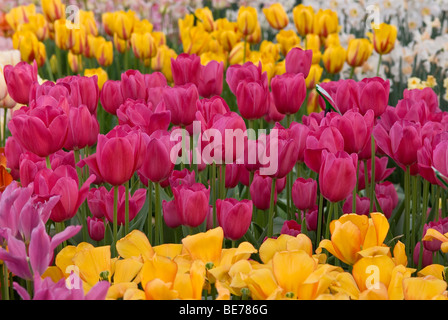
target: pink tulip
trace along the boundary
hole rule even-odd
[[[261,83],[266,84],[268,83],[267,72],[262,72],[262,67],[260,62],[257,67],[253,62],[248,61],[242,65],[238,64],[234,64],[228,67],[226,73],[226,81],[232,93],[236,96],[237,88],[239,83],[245,80],[249,82],[254,82],[261,81]]]
[[[6,140],[5,147],[5,153],[7,162],[6,167],[10,169],[10,172],[14,180],[19,180],[20,178],[19,170],[20,166],[20,155],[26,151],[17,140],[13,136],[9,136]]]
[[[169,178],[168,177],[169,184],[171,187],[175,187],[181,185],[192,185],[196,182],[195,177],[195,171],[189,171],[186,167],[185,169],[178,171],[180,170],[174,170],[171,174]]]
[[[107,80],[103,85],[100,95],[101,104],[105,111],[111,114],[116,115],[117,109],[124,103],[125,99],[122,93],[121,88],[121,81],[117,80]]]
[[[253,81],[241,80],[236,89],[236,96],[238,109],[242,117],[246,119],[251,120],[259,119],[265,116],[268,111],[270,104],[270,95],[269,90],[265,82],[259,81]]]
[[[290,50],[287,54],[285,58],[285,67],[287,73],[297,74],[302,73],[305,79],[307,78],[311,67],[313,54],[312,50],[304,50],[300,48],[296,47]]]
[[[420,125],[405,120],[401,120],[394,123],[388,133],[382,125],[376,125],[373,131],[374,136],[379,148],[380,148],[397,163],[400,167],[404,169],[408,166],[415,166],[417,161],[417,151],[422,145],[421,129]]]
[[[432,156],[433,160],[433,165],[435,169],[437,169],[440,173],[446,177],[448,177],[448,141],[444,140],[435,146]]]
[[[375,77],[373,78],[366,78],[359,82],[358,83],[359,109],[360,113],[364,115],[369,110],[373,110],[375,118],[381,116],[385,111],[389,100],[390,82],[379,77]]]
[[[335,91],[335,94],[332,96],[339,111],[343,114],[350,110],[357,110],[359,106],[358,97],[358,83],[350,78],[345,80],[341,80],[337,81],[338,84]]]
[[[171,135],[168,131],[160,130],[156,130],[151,136],[143,135],[146,155],[139,171],[140,174],[153,182],[160,182],[170,177],[171,174],[174,169],[175,163],[171,158],[171,151],[175,144],[171,139]]]
[[[306,147],[306,141],[308,136],[310,132],[310,129],[305,125],[301,123],[293,121],[290,127],[291,133],[293,136],[298,148],[298,160],[296,161],[303,163],[304,161],[304,155]]]
[[[118,123],[121,125],[127,124],[131,127],[136,127],[140,129],[144,132],[149,135],[158,130],[167,130],[170,124],[171,119],[171,115],[169,111],[166,111],[164,103],[159,104],[156,109],[151,103],[140,100],[139,101],[127,99],[117,110]]]
[[[127,99],[140,100],[146,100],[146,85],[144,76],[137,70],[128,70],[121,74],[121,90],[124,101]]]
[[[359,215],[369,215],[370,209],[370,198],[366,197],[362,197],[358,195],[356,195],[356,212],[353,212],[353,205],[352,203],[353,199],[353,195],[349,195],[345,201],[342,208],[344,214],[353,213],[355,213]]]
[[[200,76],[198,79],[198,89],[199,95],[205,98],[209,98],[213,96],[220,96],[222,92],[223,86],[223,72],[224,66],[223,62],[218,62],[212,59],[206,66],[200,65]]]
[[[22,61],[14,66],[10,65],[6,65],[3,70],[3,72],[9,95],[10,95],[12,99],[18,103],[23,104],[29,104],[29,95],[32,84],[37,80],[38,73],[36,61],[31,65],[26,62]]]
[[[393,209],[398,205],[399,199],[398,194],[395,187],[393,183],[389,181],[383,181],[385,182],[377,183],[375,186],[375,192],[377,196],[378,197],[382,195],[385,195],[390,197],[392,202],[391,204]]]
[[[300,210],[307,210],[312,208],[316,204],[317,190],[317,181],[312,179],[305,179],[300,177],[292,184],[292,199],[295,206]]]
[[[297,113],[302,106],[307,94],[306,89],[305,79],[302,73],[296,74],[288,73],[283,74],[274,76],[271,81],[271,88],[276,108],[279,113],[289,115]]]
[[[89,110],[91,114],[96,114],[99,98],[99,93],[98,80],[96,75],[91,77],[83,76],[75,75],[77,76],[70,76],[63,78],[57,80],[56,84],[59,85],[61,84],[66,86],[69,91],[69,99],[68,99],[70,106],[74,107],[78,107],[82,105],[86,105]]]
[[[226,164],[225,179],[225,187],[231,189],[236,187],[240,181],[240,176],[242,164],[230,163],[230,164]]]
[[[61,82],[55,83],[51,81],[46,81],[40,85],[36,80],[32,85],[30,89],[29,100],[29,107],[32,108],[48,105],[57,106],[62,97],[68,98],[67,99],[68,104],[70,105],[70,87],[67,83]]]
[[[311,231],[315,231],[317,230],[318,220],[318,206],[316,205],[310,209],[306,211],[305,215],[305,219],[307,230]]]
[[[272,183],[272,179],[270,176],[266,176],[260,175],[257,170],[254,174],[253,180],[250,186],[250,191],[251,199],[256,208],[263,210],[268,210],[270,207],[270,203]],[[285,178],[276,181],[276,185],[274,198],[274,202],[277,202],[277,194],[279,193],[278,188],[280,184],[286,180]]]
[[[199,99],[199,94],[196,85],[192,84],[183,85],[172,87],[166,86],[163,92],[163,100],[165,103],[166,109],[171,112],[171,122],[175,125],[181,125],[186,126],[191,124],[195,119],[196,113],[198,109],[197,103]]]
[[[132,131],[126,132],[123,127],[116,127],[106,135],[98,134],[98,141],[96,153],[80,161],[77,165],[81,168],[88,164],[89,169],[102,180],[114,186],[121,185],[130,180],[133,175],[141,166],[146,153],[144,141],[142,135],[139,131]]]
[[[375,183],[377,183],[385,180],[395,171],[395,167],[391,168],[388,168],[389,157],[375,157]],[[358,190],[362,190],[365,189],[365,168],[364,161],[360,161],[359,164],[358,187]],[[368,181],[370,184],[372,180],[371,173],[371,159],[367,159],[367,169]]]
[[[91,239],[95,241],[100,241],[104,239],[105,231],[105,227],[104,222],[100,219],[93,217],[93,218],[89,216],[88,218],[87,216],[87,223],[88,233]]]
[[[388,220],[390,218],[394,209],[395,209],[393,197],[392,195],[384,194],[376,194],[377,201],[378,201],[379,207],[377,206],[376,202],[374,203],[373,210],[379,212],[377,211],[381,211],[385,216]]]
[[[23,147],[29,151],[34,153],[39,156],[44,157],[54,153],[62,148],[66,142],[68,131],[68,117],[62,109],[46,106],[29,110],[25,107],[16,111],[8,124],[11,133]]]
[[[424,237],[428,229],[434,229],[441,233],[442,234],[444,234],[448,232],[448,218],[444,218],[438,221],[431,221],[428,223],[424,225],[423,236]],[[434,252],[440,251],[442,242],[439,240],[434,239],[431,241],[423,241],[424,248],[429,251]]]
[[[433,253],[430,251],[424,248],[423,247],[422,267],[423,268],[424,268],[432,264],[433,264]],[[413,254],[413,258],[414,264],[418,266],[420,258],[420,250],[421,242],[417,242],[414,248]]]
[[[424,125],[429,117],[429,110],[425,101],[423,100],[414,100],[409,98],[407,99],[403,99],[399,100],[394,110],[398,118],[401,119],[417,123]]]
[[[352,192],[356,185],[356,176],[358,159],[356,154],[349,154],[343,151],[338,152],[334,154],[324,150],[322,153],[322,165],[319,172],[319,184],[321,192],[326,199],[334,203],[346,199]]]
[[[253,204],[251,200],[243,200],[239,201],[233,198],[229,198],[224,200],[219,199],[216,201],[216,205],[217,217],[219,224],[223,229],[224,233],[224,237],[231,240],[237,240],[244,236],[248,229],[251,223],[252,217]]]
[[[95,218],[100,219],[101,219],[106,216],[107,212],[106,203],[106,195],[110,192],[103,186],[102,186],[98,188],[91,188],[88,193],[87,196],[87,203],[90,211]]]
[[[197,87],[199,84],[200,72],[199,72],[201,65],[200,58],[195,54],[180,53],[175,59],[171,57],[171,67],[173,78],[174,83],[176,86],[189,84],[190,83],[195,84]]]
[[[51,214],[50,219],[55,222],[60,222],[68,220],[75,216],[79,208],[86,198],[91,183],[95,180],[95,176],[90,176],[80,188],[79,185],[78,176],[74,167],[68,166],[60,166],[53,171],[49,169],[45,168],[39,171],[35,176],[34,183],[35,193],[41,197],[45,197],[51,195],[60,195],[61,197]]]
[[[165,87],[167,84],[167,80],[164,74],[160,72],[155,72],[148,74],[144,74],[145,85],[148,90],[148,88]]]
[[[428,87],[427,88],[421,89],[405,89],[403,92],[403,98],[406,99],[421,100],[425,101],[429,111],[430,114],[440,113],[439,102],[438,96],[434,91],[432,88]]]
[[[129,191],[129,221],[132,221],[142,209],[145,203],[146,199],[146,189],[142,188],[136,190],[133,195]],[[119,186],[118,189],[117,214],[117,221],[118,225],[124,225],[126,216],[125,215],[125,208],[126,204],[125,197],[125,186]],[[112,188],[105,196],[104,203],[105,201],[106,211],[105,218],[112,224],[114,220],[114,189]]]
[[[264,118],[265,121],[269,123],[273,123],[280,122],[285,118],[285,114],[280,113],[276,107],[272,92],[270,94],[270,101],[268,111],[265,115]]]
[[[210,188],[207,189],[203,184],[197,183],[191,185],[186,185],[182,184],[172,188],[174,199],[170,201],[163,200],[162,204],[164,220],[168,227],[175,228],[181,225],[192,227],[196,227],[204,222],[209,212],[209,208]]]
[[[280,234],[284,234],[289,235],[295,237],[299,234],[301,233],[301,225],[296,222],[295,220],[285,220],[280,231]]]
[[[96,115],[92,115],[86,105],[81,105],[79,108],[71,107],[66,110],[69,119],[68,124],[68,132],[67,139],[63,147],[68,150],[78,150],[82,149],[87,146],[93,146],[97,142],[97,138],[99,133],[99,124]]]
[[[199,114],[198,113],[196,119],[200,118],[198,116],[200,115],[206,124],[217,114],[225,114],[231,111],[225,100],[219,96],[214,96],[210,98],[199,99],[197,104],[198,106],[198,110]]]

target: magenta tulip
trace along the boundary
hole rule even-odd
[[[116,115],[117,109],[124,103],[125,99],[122,93],[121,88],[121,81],[117,80],[107,80],[103,85],[100,95],[101,104],[105,111],[111,114]]]
[[[96,114],[99,98],[99,93],[98,80],[96,75],[91,77],[77,75],[75,76],[70,76],[63,78],[57,80],[56,84],[59,85],[61,84],[66,86],[69,91],[69,102],[70,106],[74,107],[78,107],[84,104],[88,108],[91,114]]]
[[[102,186],[98,188],[91,188],[88,193],[87,196],[87,203],[90,211],[93,216],[98,219],[101,219],[106,216],[107,212],[106,211],[106,195],[110,192],[103,186]]]
[[[128,70],[121,74],[121,90],[124,101],[127,99],[140,100],[146,100],[146,85],[144,76],[137,70]]]
[[[68,131],[68,117],[61,108],[56,108],[49,106],[31,109],[24,107],[16,111],[8,124],[11,133],[24,148],[37,155],[43,157],[49,156],[62,148],[66,142]]]
[[[257,66],[252,62],[248,61],[242,65],[238,64],[234,64],[228,67],[226,73],[226,80],[232,93],[236,96],[237,88],[239,83],[245,80],[249,82],[254,82],[261,81],[261,83],[265,83],[267,85],[268,81],[267,76],[267,72],[262,72],[261,61]]]
[[[433,253],[427,249],[423,248],[422,263],[421,267],[424,268],[432,264],[433,264]],[[413,255],[413,260],[414,264],[418,266],[419,265],[420,255],[420,251],[421,242],[417,242],[414,248]]]
[[[223,229],[224,233],[224,237],[231,240],[237,240],[244,236],[248,229],[251,223],[252,217],[253,204],[251,200],[245,200],[238,201],[237,199],[229,198],[224,200],[218,199],[216,202],[216,207],[217,217],[219,224]]]
[[[285,67],[287,73],[297,74],[302,73],[305,79],[307,78],[311,67],[313,54],[312,50],[304,50],[300,48],[296,47],[290,50],[287,54],[285,58]]]
[[[180,125],[187,126],[191,124],[195,119],[196,113],[198,109],[197,103],[199,99],[199,94],[196,85],[192,84],[183,85],[172,87],[168,86],[164,88],[163,95],[163,100],[165,103],[166,109],[171,112],[171,122],[175,125]]]
[[[199,70],[201,66],[200,57],[195,54],[180,53],[175,59],[171,57],[171,69],[174,83],[176,86],[189,84],[190,83],[194,84],[198,87],[200,74]]]
[[[300,177],[292,184],[292,199],[295,206],[300,210],[307,210],[313,208],[314,205],[316,205],[317,189],[317,181],[311,178],[307,179]]]
[[[352,206],[353,204],[353,195],[349,195],[345,201],[342,207],[343,212],[344,214],[355,213],[359,215],[369,215],[370,209],[370,198],[366,197],[362,197],[358,195],[356,195],[356,212],[353,212]]]
[[[253,81],[241,80],[236,89],[236,96],[238,109],[242,117],[246,119],[251,120],[259,119],[265,116],[268,111],[270,104],[270,93],[268,88],[265,82],[259,81]]]
[[[250,186],[250,191],[251,199],[255,207],[261,210],[268,210],[270,207],[270,203],[272,183],[272,179],[270,176],[266,176],[260,175],[257,170],[254,174],[253,180]],[[277,200],[278,189],[277,187],[280,183],[282,179],[276,181],[276,185],[274,199],[275,204]]]
[[[441,111],[439,107],[439,100],[438,96],[434,91],[432,88],[428,87],[421,89],[405,89],[403,92],[403,98],[406,99],[412,99],[417,101],[421,100],[425,101],[427,108],[428,106],[429,113],[433,114],[438,113]]]
[[[163,208],[163,217],[168,227],[175,228],[181,225],[192,227],[196,227],[204,222],[209,212],[209,208],[210,188],[207,189],[202,183],[196,183],[192,185],[186,185],[182,184],[172,188],[174,199],[170,201],[163,200],[162,206]]]
[[[104,239],[105,231],[105,225],[103,221],[103,220],[93,217],[93,218],[89,216],[88,218],[87,216],[87,223],[88,233],[91,239],[95,241],[100,241]]]
[[[301,225],[296,222],[295,220],[285,220],[280,231],[280,234],[284,234],[289,235],[295,237],[299,234],[301,233]]]
[[[175,187],[181,185],[192,185],[196,182],[195,179],[195,171],[189,171],[186,167],[185,169],[178,171],[180,170],[174,170],[171,174],[169,178],[168,177],[169,184],[171,187]]]
[[[273,123],[280,122],[285,118],[285,114],[280,113],[277,109],[272,92],[270,94],[270,102],[268,110],[264,117],[264,120],[269,123]]]
[[[220,96],[222,92],[223,86],[223,72],[224,66],[223,62],[218,62],[212,59],[206,66],[200,65],[200,76],[198,79],[198,89],[199,95],[205,98],[209,98],[213,96]]]
[[[284,73],[286,74],[278,75],[274,76],[271,81],[271,88],[276,108],[279,113],[289,115],[297,113],[302,106],[307,94],[305,80],[304,76],[300,73],[298,74]]]
[[[160,72],[155,72],[148,74],[144,74],[145,85],[148,90],[148,88],[165,87],[167,84],[167,80],[164,74]]]
[[[433,159],[433,164],[434,168],[438,170],[443,176],[448,177],[448,141],[444,140],[435,146],[432,157]]]
[[[358,86],[359,108],[360,113],[364,115],[369,110],[373,110],[375,118],[381,116],[385,111],[389,100],[390,82],[379,77],[372,78],[366,78],[359,82],[358,81]]]
[[[141,188],[136,190],[133,195],[129,191],[129,222],[133,220],[141,210],[145,204],[146,198],[146,189]],[[117,212],[117,221],[118,225],[124,225],[126,218],[126,205],[125,186],[118,186]],[[114,220],[114,188],[112,188],[105,196],[104,202],[105,201],[106,211],[105,218],[112,224]]]
[[[323,196],[331,202],[335,203],[346,199],[352,192],[356,185],[356,176],[358,159],[356,154],[349,154],[343,151],[338,152],[335,154],[328,152],[325,149],[322,153],[322,165],[319,172],[319,186]]]
[[[10,65],[6,65],[3,70],[3,72],[9,95],[10,95],[12,99],[18,103],[23,104],[29,104],[30,89],[34,82],[38,80],[38,70],[35,60],[32,65],[26,62],[22,61],[14,66]]]
[[[68,132],[67,139],[63,147],[68,150],[79,150],[85,147],[89,146],[93,146],[97,141],[98,136],[99,132],[99,123],[97,119],[96,115],[90,113],[89,109],[84,104],[79,107],[71,107],[66,111],[68,115]]]
[[[375,157],[375,183],[381,182],[385,180],[395,171],[396,167],[388,168],[389,157]],[[360,161],[359,164],[358,187],[358,190],[362,190],[365,189],[365,166],[364,161]],[[371,159],[366,160],[367,168],[368,182],[370,183],[372,182],[371,171]]]

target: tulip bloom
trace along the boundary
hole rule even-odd
[[[330,9],[319,9],[315,16],[315,27],[314,32],[320,36],[326,38],[330,34],[339,32],[338,31],[339,26],[337,12]]]
[[[324,65],[325,69],[331,74],[335,74],[339,73],[342,69],[344,65],[346,58],[346,50],[341,46],[335,45],[331,45],[325,50],[323,55],[322,58]]]
[[[196,85],[191,83],[189,84],[171,87],[168,86],[164,88],[163,93],[163,100],[165,103],[166,109],[171,112],[171,122],[175,125],[179,125],[188,126],[195,120],[195,116],[197,111],[197,103],[199,100],[199,94]]]
[[[257,81],[268,84],[267,73],[262,71],[262,66],[261,62],[257,65],[250,61],[248,61],[242,65],[238,64],[232,64],[227,68],[226,75],[226,81],[232,93],[236,95],[237,88],[240,82],[247,80],[248,82]]]
[[[146,198],[146,189],[142,189],[136,190],[133,195],[129,190],[129,221],[132,221],[141,210],[145,204]],[[119,186],[118,189],[117,212],[117,221],[118,225],[124,225],[126,222],[126,207],[125,186]],[[108,193],[104,193],[105,213],[105,217],[110,223],[114,223],[114,187]]]
[[[265,82],[259,81],[252,81],[242,80],[238,85],[236,90],[236,94],[238,109],[242,117],[249,120],[253,120],[262,118],[267,112],[269,107],[269,102],[270,96],[268,88]]]
[[[295,206],[300,210],[307,210],[312,208],[316,205],[317,189],[317,181],[312,179],[305,179],[300,177],[293,183],[292,190],[292,199]]]
[[[286,72],[296,74],[301,72],[306,79],[309,74],[312,63],[313,55],[313,50],[304,50],[300,48],[292,48],[287,54],[285,58],[285,64]]]
[[[123,98],[126,102],[126,99],[141,100],[146,100],[146,85],[144,76],[137,70],[128,70],[121,74],[121,89]]]
[[[157,53],[157,47],[154,39],[150,32],[143,33],[132,33],[130,41],[132,49],[134,53],[135,57],[142,60],[154,58]]]
[[[184,184],[172,188],[174,199],[168,202],[164,200],[162,204],[164,220],[168,227],[175,228],[181,225],[192,227],[197,227],[205,220],[209,211],[209,206],[210,188],[206,189],[204,185],[199,183],[196,183],[190,186]]]
[[[382,115],[385,111],[388,105],[389,98],[390,84],[389,80],[384,80],[378,77],[372,78],[366,78],[359,82],[358,83],[359,110],[362,115],[366,114],[368,110],[373,110],[376,118]]]
[[[105,111],[111,114],[116,115],[117,110],[124,102],[126,100],[123,95],[121,89],[121,81],[117,80],[107,80],[104,84],[100,94],[100,98],[101,104]]]
[[[368,59],[372,55],[373,47],[369,40],[364,38],[362,39],[351,39],[348,44],[347,53],[346,59],[348,64],[352,67],[358,67],[363,65]]]
[[[224,200],[218,199],[216,202],[217,217],[219,224],[223,229],[224,233],[224,237],[231,240],[237,240],[241,238],[247,231],[251,223],[252,217],[253,204],[251,200],[243,200],[239,201],[233,198],[229,198]]]
[[[171,66],[174,84],[178,86],[187,84],[192,83],[197,86],[199,85],[200,75],[199,71],[201,67],[201,61],[199,55],[193,54],[182,53],[175,58],[171,58]]]
[[[237,21],[238,31],[239,31],[246,37],[250,35],[255,31],[257,24],[258,20],[257,13],[256,9],[254,7],[250,7],[240,6],[237,17]]]
[[[280,3],[275,3],[270,6],[266,8],[263,8],[263,12],[265,15],[267,20],[271,27],[275,29],[280,30],[284,28],[288,25],[289,21],[289,19],[283,7]]]
[[[42,9],[46,19],[50,22],[53,22],[63,17],[65,13],[65,5],[59,0],[44,0],[40,3],[42,3]]]
[[[358,160],[356,154],[349,155],[348,153],[342,151],[335,154],[327,152],[325,149],[322,153],[322,164],[319,173],[319,184],[321,192],[326,199],[334,203],[346,199],[352,192],[356,185],[357,177],[356,179],[357,164]]]
[[[200,67],[200,76],[198,80],[198,91],[199,95],[205,98],[209,98],[213,96],[220,96],[222,91],[223,85],[223,75],[224,63],[212,60],[204,66],[202,64]]]
[[[306,87],[304,75],[300,73],[295,75],[293,74],[286,73],[284,74],[275,76],[271,81],[271,86],[272,94],[277,111],[282,114],[293,114],[297,113],[302,106],[304,101],[306,97]]]
[[[294,23],[298,33],[303,37],[309,34],[313,33],[314,27],[314,14],[315,16],[314,10],[312,6],[304,6],[303,4],[299,4],[293,8],[293,17]]]
[[[12,99],[18,103],[23,104],[29,104],[29,95],[30,89],[32,85],[37,79],[37,65],[35,62],[31,65],[25,62],[19,62],[16,66],[7,65],[3,68],[3,72],[9,95],[10,95]]]
[[[86,158],[81,160],[78,166],[83,167],[87,164],[91,171],[102,180],[114,186],[119,186],[130,180],[132,176],[140,167],[146,153],[144,149],[144,145],[142,135],[137,131],[125,132],[121,127],[117,127],[106,135],[98,134],[98,141],[96,153]]]
[[[389,224],[386,217],[383,214],[377,213],[370,213],[370,218],[364,215],[350,214],[345,214],[338,219],[330,222],[331,240],[325,239],[320,242],[319,247],[315,252],[320,253],[322,248],[326,249],[337,258],[345,263],[352,265],[362,257],[357,253],[363,250],[378,246],[382,246],[389,229]],[[387,247],[383,247],[388,251],[391,250]]]
[[[391,52],[394,47],[397,36],[397,26],[391,25],[385,23],[381,23],[378,28],[373,28],[373,45],[376,52],[380,54],[387,54]]]
[[[69,107],[67,111],[68,117],[68,132],[67,139],[63,147],[68,150],[78,150],[82,149],[87,146],[93,146],[97,142],[97,138],[99,133],[99,124],[96,115],[92,115],[86,105],[82,105],[78,108],[74,107]]]
[[[272,177],[260,175],[258,171],[256,171],[252,182],[250,186],[250,191],[251,199],[255,207],[261,210],[268,210],[270,207],[271,192],[272,184]],[[276,180],[276,185],[274,198],[274,202],[278,201],[277,200],[277,195],[281,190],[279,191],[281,185],[286,183],[286,178]]]
[[[448,141],[445,140],[436,145],[434,149],[433,150],[432,159],[433,157],[433,165],[443,176],[448,177]]]
[[[100,219],[93,217],[93,218],[89,216],[88,215],[87,220],[88,233],[91,239],[95,241],[100,241],[104,239],[105,231],[105,227],[104,222]]]

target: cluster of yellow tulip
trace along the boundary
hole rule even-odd
[[[356,214],[345,214],[330,224],[331,238],[323,240],[314,252],[311,240],[302,233],[295,237],[284,234],[275,239],[270,237],[257,250],[248,242],[242,242],[236,247],[223,249],[223,231],[220,227],[185,237],[180,244],[164,244],[152,247],[145,234],[136,229],[117,242],[118,257],[111,257],[110,246],[95,247],[86,243],[81,243],[77,246],[67,246],[56,256],[55,265],[49,268],[43,277],[49,276],[55,281],[69,277],[71,271],[76,270],[86,293],[100,280],[106,280],[112,283],[106,298],[111,299],[142,300],[201,299],[209,297],[223,301],[232,297],[257,300],[272,299],[392,299],[447,299],[447,284],[444,280],[444,267],[435,263],[419,271],[417,276],[411,276],[417,270],[408,268],[404,245],[398,240],[392,251],[384,242],[389,229],[388,219],[380,213],[371,213],[370,217]],[[328,263],[324,248],[338,259],[334,265]],[[347,272],[341,266],[341,262],[350,266]]]

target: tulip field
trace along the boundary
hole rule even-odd
[[[6,300],[198,300],[208,307],[212,300],[254,301],[259,300],[448,300],[448,0],[351,1],[347,0],[259,1],[140,0],[132,1],[0,0],[0,298]],[[175,312],[189,315],[202,310],[186,306]],[[250,308],[246,312],[264,314],[268,309]]]

